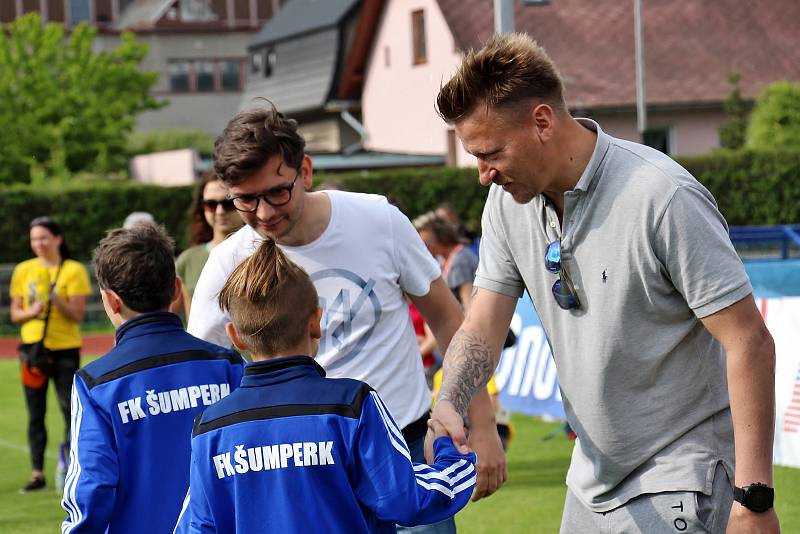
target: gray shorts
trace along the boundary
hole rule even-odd
[[[643,494],[608,512],[594,512],[583,505],[572,492],[568,491],[564,508],[560,534],[632,534],[636,533],[657,534],[705,533],[724,534],[733,500],[732,485],[722,465],[718,463],[715,472],[711,495],[690,491]]]

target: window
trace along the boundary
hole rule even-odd
[[[215,84],[214,75],[215,71],[213,62],[209,61],[199,61],[195,63],[196,87],[197,92],[215,92]]]
[[[669,127],[662,127],[660,128],[653,128],[645,131],[643,137],[643,144],[669,155],[671,152],[671,132]]]
[[[275,66],[277,57],[274,49],[267,49],[264,53],[264,77],[271,77],[273,73]]]
[[[423,10],[417,10],[411,13],[413,60],[413,65],[423,64],[427,62],[426,40],[425,35],[424,12]]]
[[[237,92],[242,90],[242,75],[245,59],[188,59],[186,60],[170,60],[169,67],[170,92],[181,93],[194,93]]]
[[[72,25],[76,25],[81,22],[90,20],[90,11],[89,0],[72,0],[69,4],[70,12],[70,20]]]
[[[251,73],[256,74],[260,72],[262,68],[263,64],[263,54],[260,52],[256,52],[251,55]]]
[[[237,60],[221,60],[219,63],[220,67],[221,89],[223,91],[239,91],[241,88],[241,77],[240,75],[241,61]]]
[[[188,92],[190,89],[190,75],[189,62],[171,62],[169,65],[170,91],[173,92]]]

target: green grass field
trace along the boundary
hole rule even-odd
[[[464,534],[481,533],[553,533],[558,531],[565,490],[564,478],[573,444],[560,434],[551,440],[543,441],[559,424],[547,423],[523,416],[514,416],[515,436],[508,455],[509,481],[498,493],[487,499],[471,504],[457,516],[459,531]],[[0,360],[0,472],[4,473],[0,480],[0,533],[55,533],[65,514],[60,507],[60,497],[51,489],[22,496],[17,490],[29,479],[30,467],[25,434],[25,408],[18,376],[18,363],[14,360]],[[800,469],[777,467],[775,471],[778,510],[784,533],[800,532]],[[51,485],[57,452],[57,443],[63,431],[63,425],[51,387],[48,416],[49,443],[46,458],[48,481]]]

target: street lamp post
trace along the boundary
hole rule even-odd
[[[644,49],[643,26],[641,0],[634,0],[634,21],[635,43],[635,66],[636,88],[637,116],[637,127],[640,135],[640,139],[644,142],[644,134],[647,128],[647,111],[646,106],[645,83]]]

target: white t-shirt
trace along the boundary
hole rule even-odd
[[[307,271],[315,285],[323,311],[320,347],[316,360],[325,368],[327,376],[359,379],[371,385],[385,401],[399,425],[403,427],[421,417],[430,407],[430,394],[425,381],[420,354],[403,292],[418,296],[427,295],[432,282],[440,276],[440,269],[406,216],[380,196],[338,191],[325,191],[331,202],[331,218],[327,228],[317,240],[301,247],[280,246],[287,256]],[[220,309],[217,301],[218,293],[236,266],[253,252],[262,239],[251,227],[245,226],[213,249],[198,281],[193,297],[188,331],[199,338],[225,346],[231,345],[224,328],[229,319]]]

